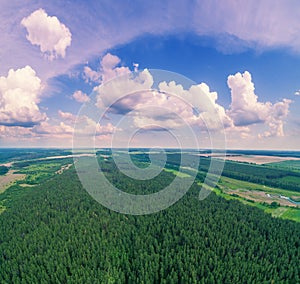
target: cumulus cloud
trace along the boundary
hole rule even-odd
[[[51,124],[47,121],[43,121],[45,122],[42,122],[38,125],[33,128],[32,131],[34,133],[37,135],[44,136],[48,136],[64,138],[69,137],[72,135],[73,135],[73,127],[63,122],[61,122],[57,125],[53,124]]]
[[[299,96],[300,96],[300,90],[299,90],[295,92],[294,95]]]
[[[69,112],[64,112],[60,110],[58,112],[59,117],[62,119],[63,125],[63,126],[67,125],[66,126],[70,127],[73,136],[74,126],[76,122],[77,126],[77,129],[76,127],[77,135],[88,136],[94,135],[96,136],[111,135],[116,129],[116,127],[110,123],[104,124],[106,125],[95,122],[93,119],[85,115],[77,116]],[[62,127],[59,128],[62,129]]]
[[[45,54],[48,59],[52,60],[60,56],[64,59],[67,47],[71,45],[72,36],[70,31],[65,25],[60,22],[56,16],[50,16],[42,9],[38,9],[28,16],[22,19],[21,24],[26,28],[28,33],[26,36],[29,41],[34,45],[39,45],[41,52]]]
[[[242,74],[238,73],[229,76],[227,82],[228,86],[231,90],[231,102],[229,114],[233,118],[235,125],[240,126],[244,126],[256,123],[264,122],[268,114],[268,110],[270,106],[270,103],[263,104],[265,103],[258,102],[258,98],[254,92],[254,85],[252,82],[252,78],[250,73],[246,71]]]
[[[1,139],[10,140],[23,140],[34,137],[33,136],[32,131],[32,128],[26,128],[19,126],[10,126],[0,125],[0,137]]]
[[[101,72],[93,70],[88,66],[85,66],[84,69],[83,73],[83,77],[86,83],[99,83],[101,82],[102,74]]]
[[[192,112],[192,108],[177,97],[170,97],[170,95],[156,91],[146,91],[136,94],[132,97],[137,97],[137,99],[128,99],[123,102],[127,104],[127,108],[131,108],[132,110],[130,114],[133,118],[134,125],[139,128],[146,130],[157,131],[163,131],[169,129],[176,129],[184,126],[190,122]]]
[[[60,111],[59,112],[60,121],[50,118],[32,127],[25,128],[20,126],[10,126],[0,125],[0,140],[8,141],[14,145],[19,145],[20,141],[26,145],[30,146],[34,145],[45,146],[49,142],[59,146],[63,145],[66,147],[71,147],[74,131],[74,123],[77,118],[82,127],[77,131],[77,135],[82,136],[84,140],[88,136],[92,136],[96,139],[102,142],[105,141],[110,141],[110,138],[117,128],[110,123],[104,125],[100,125],[87,116],[82,116],[78,117],[72,113]]]
[[[0,125],[30,127],[46,119],[46,115],[40,112],[38,105],[42,88],[41,80],[36,76],[36,72],[29,66],[16,70],[10,69],[8,73],[7,77],[0,77]]]
[[[233,124],[231,119],[226,113],[224,108],[220,105],[216,103],[217,99],[217,92],[211,92],[208,86],[204,83],[192,86],[187,90],[180,85],[173,81],[169,82],[160,82],[156,91],[152,89],[154,82],[151,73],[146,69],[138,73],[119,77],[115,80],[109,81],[105,84],[100,85],[94,88],[98,107],[102,109],[108,108],[108,112],[121,115],[126,115],[129,113],[135,126],[145,129],[160,129],[174,129],[182,127],[187,124],[191,126],[198,126],[204,129],[216,130],[224,127],[229,127]],[[107,56],[103,66],[105,66],[104,70],[109,70],[113,74],[120,71],[115,71],[115,66],[119,61],[117,57],[111,56]]]
[[[127,67],[122,66],[118,66],[121,62],[120,58],[116,56],[109,53],[107,53],[101,60],[99,70],[93,70],[88,66],[84,66],[83,77],[86,82],[95,83],[104,83],[118,76],[121,76],[130,73],[130,69]]]
[[[159,90],[168,93],[166,94],[171,94],[182,99],[180,104],[176,103],[177,107],[179,107],[176,112],[180,114],[181,117],[185,117],[192,125],[197,125],[205,129],[215,130],[225,128],[232,126],[232,121],[230,117],[226,114],[224,107],[218,104],[217,101],[218,96],[217,92],[211,92],[209,87],[206,83],[201,83],[197,85],[193,85],[187,90],[184,89],[182,85],[177,84],[173,81],[169,82],[170,83],[162,82],[159,85]],[[189,103],[191,106],[190,108],[186,107]],[[186,111],[189,109],[188,113]]]
[[[72,96],[77,102],[82,103],[88,102],[90,99],[88,95],[79,90],[78,90],[74,92]]]
[[[233,127],[233,120],[228,116],[224,108],[216,102],[218,97],[217,92],[211,92],[209,86],[204,83],[193,85],[187,89],[173,81],[169,82],[159,82],[157,91],[153,89],[154,80],[151,73],[146,69],[138,73],[130,73],[129,67],[117,67],[121,60],[116,56],[107,53],[101,61],[102,79],[105,83],[95,87],[93,91],[96,98],[96,104],[100,109],[105,110],[112,114],[127,115],[129,112],[133,124],[138,127],[145,129],[176,129],[187,125],[200,127],[206,130],[219,130],[225,127]],[[108,80],[121,74],[123,75],[114,80]],[[138,63],[133,64],[134,69],[138,68]]]
[[[120,62],[122,60],[116,56],[109,53],[107,53],[103,58],[101,61],[101,64],[103,72],[102,78],[102,82],[106,82],[115,77],[123,75],[129,73],[130,71],[128,67],[124,67],[124,66],[119,67],[117,66]]]
[[[258,96],[254,93],[255,88],[252,79],[251,75],[247,70],[243,74],[239,73],[229,76],[227,81],[228,85],[231,90],[231,103],[230,108],[227,113],[232,118],[235,125],[238,126],[248,126],[261,123],[265,124],[270,128],[262,135],[267,136],[284,136],[283,127],[284,121],[288,114],[291,101],[292,100],[284,99],[280,102],[273,104],[270,102],[258,102]]]
[[[70,123],[74,123],[76,119],[76,116],[73,114],[69,112],[64,112],[60,110],[58,112],[59,117],[64,120],[67,121],[72,122]]]
[[[191,126],[197,126],[204,130],[217,131],[224,129],[229,133],[240,133],[241,137],[246,138],[250,136],[253,130],[252,126],[262,125],[267,129],[260,132],[258,137],[284,136],[283,127],[289,111],[289,106],[292,100],[284,99],[276,103],[266,102],[260,102],[255,92],[255,89],[250,72],[239,73],[229,76],[227,81],[228,86],[231,90],[231,101],[230,108],[226,110],[224,107],[217,102],[218,96],[217,92],[212,92],[207,84],[203,83],[193,85],[186,89],[181,85],[173,81],[159,83],[157,91],[153,90],[154,81],[150,72],[146,69],[139,73],[133,73],[120,77],[116,80],[109,81],[94,88],[96,96],[96,105],[102,109],[108,109],[108,113],[123,115],[131,114],[132,122],[135,126],[146,130],[157,129],[161,130],[166,129],[177,129],[184,126],[185,122]],[[102,70],[110,74],[116,74],[119,72],[117,65],[120,61],[117,56],[107,55],[102,62]],[[123,67],[125,70],[128,71],[128,67]]]
[[[112,80],[105,83],[94,88],[93,92],[95,93],[97,102],[96,101],[96,105],[100,108],[105,108],[109,107],[112,111],[116,113],[123,114],[131,110],[134,105],[138,104],[137,97],[128,96],[142,91],[151,89],[153,84],[153,80],[152,76],[149,71],[146,69],[141,72],[135,76],[133,74],[129,74],[120,77],[116,80]],[[125,96],[124,95],[129,95],[121,100],[119,99]],[[112,69],[112,73],[115,71]]]

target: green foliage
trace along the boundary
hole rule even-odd
[[[300,172],[287,169],[283,169],[269,167],[264,165],[256,165],[226,161],[222,175],[232,178],[240,180],[247,181],[264,185],[271,186],[293,191],[300,192]]]
[[[199,187],[196,183],[181,200],[169,208],[158,213],[145,216],[133,216],[119,214],[103,207],[93,200],[82,187],[74,170],[71,169],[39,186],[22,189],[15,187],[15,195],[11,193],[11,188],[5,192],[7,198],[10,193],[10,205],[0,216],[0,283],[299,283],[300,235],[300,224],[285,220],[276,219],[254,207],[246,206],[237,201],[220,198],[213,193],[203,201],[198,200]],[[121,174],[114,173],[115,183],[128,185],[128,191],[135,192],[141,185],[133,184]],[[158,177],[157,183],[164,184],[171,181],[175,177],[169,171]],[[115,170],[114,165],[107,162],[106,167],[108,177]],[[155,185],[149,185],[149,191],[155,190]]]
[[[288,209],[283,213],[281,217],[285,219],[296,220],[300,220],[300,209],[298,208],[290,208]]]
[[[277,167],[265,165],[259,165],[246,163],[242,163],[233,161],[225,161],[222,176],[243,181],[250,182],[267,186],[275,187],[287,190],[293,191],[300,192],[300,171],[293,168]],[[211,158],[201,157],[200,159],[199,172],[197,175],[199,181],[203,182],[211,164]],[[167,164],[168,168],[174,167],[175,170],[178,170],[180,163],[181,154],[169,152],[168,155]],[[223,167],[223,161],[214,160],[216,169],[219,162],[220,167]]]
[[[43,182],[50,178],[54,177],[55,176],[57,171],[61,169],[61,165],[62,166],[72,162],[74,161],[70,158],[66,159],[54,159],[34,161],[25,161],[19,162],[14,164],[14,168],[18,170],[17,173],[27,174],[26,175],[25,183],[32,185],[38,184]]]
[[[0,175],[5,175],[9,170],[9,168],[5,166],[0,166]]]
[[[125,192],[135,194],[142,194],[140,195],[147,194],[157,192],[170,184],[174,179],[175,175],[170,172],[163,171],[157,176],[150,180],[136,180],[127,176],[119,171],[116,165],[113,161],[107,162],[103,162],[99,161],[101,166],[100,167],[103,172],[108,180],[119,189]]]
[[[270,205],[271,208],[277,208],[281,205],[279,203],[274,201],[274,203],[273,201]]]

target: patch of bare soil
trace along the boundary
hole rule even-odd
[[[265,202],[269,204],[273,202],[277,202],[278,203],[282,206],[296,207],[300,207],[300,205],[295,204],[289,201],[288,199],[280,197],[280,195],[276,194],[269,194],[262,191],[250,190],[238,189],[236,190],[226,190],[227,195],[228,194],[235,194],[243,198],[247,199],[252,200],[255,202]]]
[[[19,180],[21,180],[25,179],[26,175],[24,174],[15,174],[15,170],[8,170],[10,171],[6,174],[2,176],[0,176],[0,193],[4,192],[6,189],[12,185],[13,185],[13,183]]]

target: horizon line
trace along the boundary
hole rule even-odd
[[[257,149],[249,148],[228,148],[224,149],[218,148],[187,148],[165,147],[130,147],[131,148],[125,147],[97,147],[93,148],[87,147],[74,148],[68,147],[48,146],[48,147],[35,146],[31,147],[27,146],[23,147],[18,147],[0,146],[0,150],[3,149],[40,149],[67,150],[89,150],[110,149],[118,149],[122,150],[127,149],[156,149],[154,148],[160,149],[164,149],[169,150],[167,149],[176,150],[192,150],[219,151],[225,151],[223,152],[230,151],[265,151],[286,152],[299,152],[300,150],[300,149],[265,149],[261,148]]]

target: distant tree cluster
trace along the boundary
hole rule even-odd
[[[5,166],[0,166],[0,175],[5,175],[9,170],[9,168]]]
[[[296,170],[290,169],[279,168],[263,165],[259,165],[247,163],[242,163],[231,161],[226,161],[223,168],[222,175],[227,177],[250,182],[261,184],[267,186],[275,187],[293,191],[300,192],[300,172]],[[203,182],[206,174],[209,169],[211,162],[211,158],[201,157],[200,162],[198,175]],[[173,154],[168,156],[168,162],[170,166],[178,166],[180,163],[180,155]],[[221,168],[223,162],[219,161]],[[216,159],[215,164],[219,163]]]

